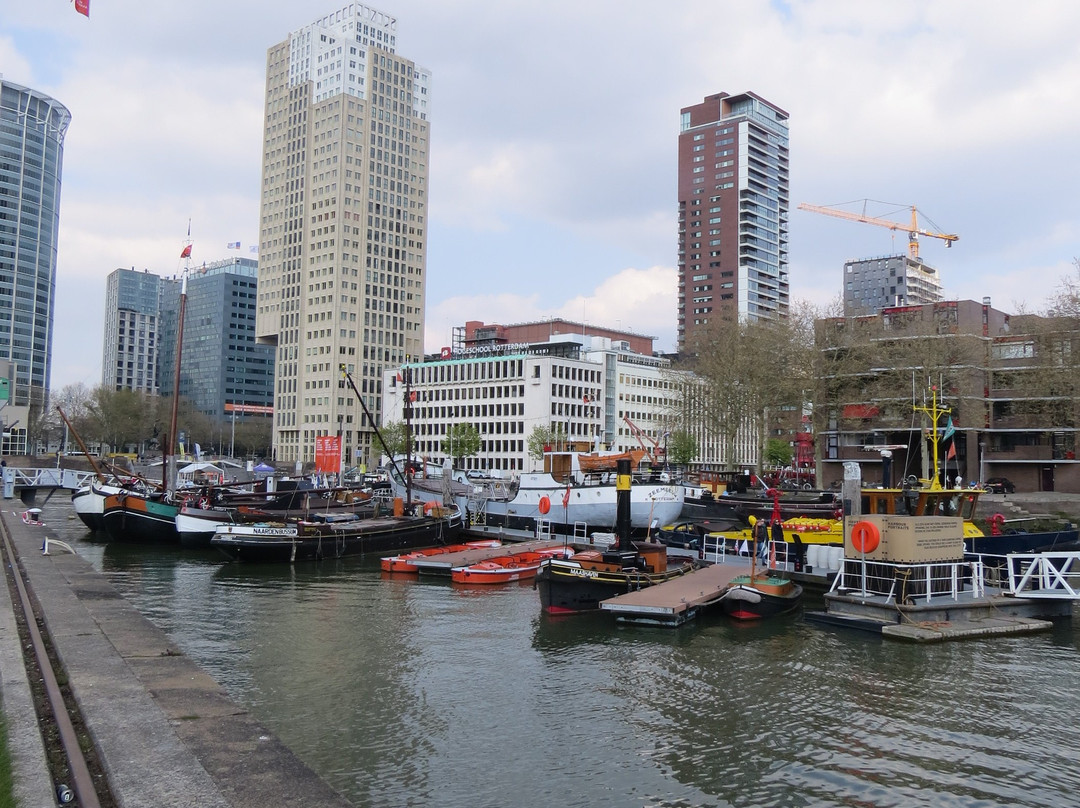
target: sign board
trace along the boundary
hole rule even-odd
[[[964,557],[963,530],[963,521],[960,517],[906,516],[867,514],[856,519],[850,518],[845,522],[844,558],[857,559],[864,557],[853,545],[851,535],[853,526],[860,522],[869,522],[877,527],[880,539],[876,547],[864,556],[868,560],[898,563],[931,563],[960,560]]]
[[[316,471],[320,473],[336,473],[340,472],[341,450],[340,438],[335,435],[315,436],[315,455]]]
[[[224,407],[225,412],[264,414],[273,414],[273,407],[269,406],[235,404],[227,402]]]

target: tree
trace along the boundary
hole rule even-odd
[[[741,320],[729,313],[722,313],[713,319],[691,347],[692,357],[687,365],[706,383],[698,404],[705,419],[721,437],[725,462],[731,467],[758,462],[763,455],[765,436],[783,412],[799,411],[808,399],[811,380],[812,318],[809,308],[801,306],[784,319]],[[757,450],[752,457],[740,456],[738,446],[756,442]]]
[[[561,423],[553,424],[539,424],[534,427],[527,440],[528,450],[530,457],[539,460],[543,459],[545,448],[549,449],[566,441],[566,434]]]
[[[404,422],[390,422],[379,428],[385,447],[379,446],[380,451],[387,453],[392,458],[397,455],[406,453],[407,433],[407,428]],[[378,444],[377,438],[375,443]]]
[[[479,452],[481,444],[481,436],[474,425],[467,423],[456,423],[450,427],[447,435],[442,439],[441,450],[444,455],[454,460],[475,455]]]
[[[84,436],[106,444],[114,450],[118,450],[141,443],[148,429],[153,408],[146,394],[125,390],[114,390],[99,385],[91,394],[87,407],[89,434]]]
[[[769,438],[766,445],[765,460],[770,464],[774,466],[789,466],[792,460],[793,452],[790,442],[776,438]]]
[[[699,456],[699,446],[695,437],[689,432],[685,430],[675,430],[668,435],[667,444],[668,461],[679,466],[686,466]]]

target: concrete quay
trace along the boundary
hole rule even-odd
[[[243,708],[231,701],[221,686],[182,653],[84,559],[51,545],[48,557],[41,553],[44,527],[26,525],[12,511],[18,501],[7,500],[0,516],[0,528],[11,538],[17,560],[26,573],[60,663],[107,776],[114,802],[123,808],[200,806],[204,808],[262,808],[271,805],[347,808],[352,805],[314,773]],[[18,804],[24,808],[56,806],[56,786],[50,776],[24,665],[11,594],[0,598],[0,687],[12,754]]]

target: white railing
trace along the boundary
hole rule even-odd
[[[62,488],[75,490],[96,477],[94,471],[52,468],[24,468],[4,467],[4,483],[5,489],[10,485],[16,488]]]
[[[1005,557],[1008,565],[1008,593],[1018,597],[1049,599],[1080,599],[1080,552],[1044,552],[1024,554],[1011,554]]]
[[[886,602],[909,603],[929,603],[935,599],[959,600],[962,594],[968,597],[981,597],[985,594],[983,565],[982,560],[928,563],[898,563],[845,559],[829,591],[847,594],[855,593],[885,598]]]

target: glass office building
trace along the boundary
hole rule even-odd
[[[52,327],[56,274],[59,209],[64,138],[71,118],[68,109],[47,95],[0,78],[0,358],[12,361],[12,404],[43,406],[50,381]]]

